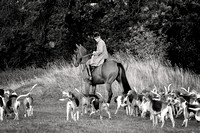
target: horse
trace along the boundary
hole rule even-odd
[[[113,93],[111,87],[112,83],[116,80],[123,89],[123,94],[127,94],[130,89],[131,91],[131,88],[128,82],[126,75],[125,70],[122,64],[116,61],[107,59],[103,64],[93,69],[95,70],[91,71],[92,80],[88,80],[84,80],[86,84],[85,85],[85,93],[86,95],[89,94],[91,85],[92,87],[92,94],[95,94],[96,90],[96,85],[103,84],[105,84],[108,94],[108,98],[107,101],[108,105],[110,104],[112,97]],[[81,46],[83,45],[78,45],[76,44],[77,49],[74,52],[73,59],[73,63],[75,67],[78,67],[81,63],[84,67],[85,73],[86,74],[88,75],[87,71],[86,62],[91,58],[91,54],[89,54],[85,47]],[[86,78],[87,79],[87,76]]]

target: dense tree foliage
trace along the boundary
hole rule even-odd
[[[76,44],[82,44],[91,51],[95,49],[95,43],[91,36],[94,31],[99,31],[106,42],[110,54],[114,54],[118,50],[134,55],[136,59],[145,60],[157,58],[161,60],[166,60],[171,62],[172,66],[179,66],[183,68],[192,70],[199,73],[200,71],[200,56],[199,52],[200,46],[200,40],[199,36],[200,30],[199,26],[200,22],[200,1],[190,0],[0,0],[0,65],[0,69],[3,70],[10,68],[21,68],[33,65],[41,67],[46,65],[48,62],[52,62],[56,60],[63,59],[70,61]]]

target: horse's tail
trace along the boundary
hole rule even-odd
[[[119,72],[118,76],[121,76],[119,78],[121,81],[124,91],[124,92],[122,93],[127,94],[130,89],[131,91],[131,88],[128,82],[126,75],[125,70],[122,64],[121,63],[117,63],[118,69],[119,67]]]

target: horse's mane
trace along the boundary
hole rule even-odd
[[[87,55],[87,51],[88,52],[86,48],[81,45],[80,45],[79,49],[81,53],[85,55],[86,53]]]

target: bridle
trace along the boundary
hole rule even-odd
[[[87,57],[93,54],[91,53],[86,55],[85,55],[80,58],[83,58]]]
[[[79,63],[80,65],[83,59],[84,58],[85,58],[92,55],[92,53],[87,54],[83,56],[81,52],[79,50],[78,52],[80,56],[80,62]]]

